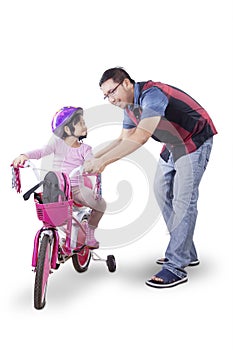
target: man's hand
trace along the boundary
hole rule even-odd
[[[83,166],[84,172],[91,173],[102,173],[105,168],[105,164],[104,166],[103,162],[101,158],[98,158],[98,159],[94,157],[90,159],[86,161],[85,161]]]

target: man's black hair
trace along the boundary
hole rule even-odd
[[[135,82],[125,70],[121,67],[114,67],[116,68],[111,68],[105,71],[102,76],[100,80],[99,85],[100,86],[106,81],[110,79],[112,79],[114,82],[119,83],[123,82],[124,79],[129,79],[132,84],[135,84]]]

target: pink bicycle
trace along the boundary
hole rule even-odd
[[[35,191],[46,182],[42,181],[28,191],[23,196],[24,200],[28,200],[33,193],[34,199],[38,219],[43,222],[43,225],[37,232],[34,239],[34,246],[32,258],[32,265],[35,273],[34,294],[34,307],[37,309],[43,309],[46,303],[46,295],[49,275],[61,265],[71,258],[75,270],[80,273],[84,272],[88,269],[91,258],[96,261],[102,261],[106,262],[109,272],[113,272],[117,269],[114,255],[108,255],[106,259],[102,259],[95,251],[91,250],[85,245],[86,227],[89,216],[91,212],[90,208],[84,207],[77,203],[74,203],[70,189],[70,179],[65,173],[55,173],[63,178],[65,186],[62,192],[51,202],[45,201],[45,196],[43,192]],[[28,160],[22,167],[12,168],[13,179],[12,180],[12,186],[19,192],[21,191],[20,168],[30,167],[36,172],[35,166]],[[96,176],[95,190],[96,196],[101,196],[101,179],[100,174]],[[70,177],[76,174],[83,175],[80,167],[73,171]],[[55,174],[53,172],[49,172],[50,177]],[[87,181],[88,186],[92,185]]]

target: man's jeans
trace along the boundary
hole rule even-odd
[[[160,157],[158,168],[155,178],[155,195],[170,234],[170,239],[165,256],[169,261],[162,266],[182,278],[188,275],[184,269],[192,261],[197,260],[197,255],[193,240],[193,236],[197,215],[197,203],[199,192],[198,188],[203,174],[208,163],[212,147],[213,139],[212,137],[193,153],[183,156],[174,162],[171,153],[167,163]]]

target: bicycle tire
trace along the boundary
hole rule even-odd
[[[86,271],[88,269],[91,257],[91,253],[89,248],[86,245],[79,253],[72,255],[72,261],[74,268],[77,272],[82,273]],[[84,216],[81,222],[81,223],[83,226],[84,230],[86,230],[86,228],[88,217],[86,216]]]
[[[72,255],[72,262],[75,270],[80,273],[84,272],[88,269],[91,257],[91,253],[88,247],[85,246],[82,250],[82,251],[76,254]]]
[[[109,272],[115,272],[116,270],[116,263],[114,255],[108,255],[107,258],[106,262]]]
[[[52,241],[51,237],[47,234],[45,234],[42,239],[41,241],[38,258],[36,269],[35,281],[34,288],[34,305],[35,309],[43,309],[46,303],[46,296],[48,279],[51,267],[51,251]]]

